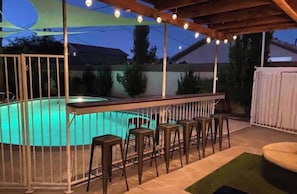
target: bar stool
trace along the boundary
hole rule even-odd
[[[182,125],[183,127],[183,134],[184,152],[186,156],[186,164],[188,164],[189,158],[189,147],[192,135],[193,130],[194,128],[196,129],[197,139],[197,149],[199,158],[200,160],[200,154],[199,143],[200,145],[199,130],[197,125],[197,121],[193,120],[178,120],[177,123]]]
[[[181,147],[180,136],[179,129],[180,125],[174,124],[163,123],[158,125],[158,130],[159,128],[160,132],[163,131],[164,131],[164,150],[165,154],[166,170],[167,174],[169,171],[169,161],[171,138],[171,134],[172,132],[177,133],[179,148],[180,157],[181,167],[183,167],[182,158]]]
[[[214,119],[215,123],[215,128],[214,143],[216,143],[217,131],[219,128],[219,147],[220,151],[222,150],[222,146],[223,132],[223,124],[225,119],[227,132],[228,141],[229,149],[231,146],[230,139],[229,128],[228,115],[226,114],[220,114],[216,113],[218,114],[213,114],[209,116]]]
[[[125,180],[127,192],[129,190],[126,173],[124,155],[123,151],[122,138],[114,135],[108,134],[100,136],[94,137],[93,136],[92,143],[91,152],[89,168],[88,178],[87,189],[86,189],[88,192],[89,188],[90,178],[92,170],[92,166],[94,150],[95,146],[101,146],[101,155],[102,169],[103,189],[103,194],[107,194],[107,178],[108,180],[108,177],[111,182],[112,166],[112,155],[113,155],[112,151],[112,147],[116,145],[120,145],[120,149],[122,161],[123,169],[123,173]]]
[[[145,144],[144,146],[145,142],[144,141],[145,137],[152,138],[153,142],[153,149],[151,157],[151,165],[152,163],[152,158],[154,158],[157,177],[159,175],[158,172],[156,156],[156,145],[154,132],[152,129],[144,128],[136,128],[134,129],[130,129],[129,132],[126,143],[125,162],[127,159],[127,152],[128,154],[130,136],[133,135],[135,136],[137,148],[136,147],[138,162],[138,176],[139,184],[143,183],[142,182],[143,163],[143,159]]]
[[[215,153],[214,148],[213,136],[212,123],[212,119],[209,117],[195,117],[194,120],[197,121],[197,125],[199,129],[202,133],[202,153],[203,159],[205,156],[205,151],[207,140],[207,138],[210,130],[211,136],[211,141],[213,153]],[[200,131],[199,134],[198,132],[200,139]]]

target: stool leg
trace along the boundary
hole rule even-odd
[[[205,153],[206,141],[206,124],[204,120],[201,125],[203,126],[201,126],[202,134],[202,153],[203,159],[205,157]]]
[[[214,143],[216,143],[217,134],[219,121],[217,118],[214,118],[215,127],[214,128],[215,130]]]
[[[94,142],[92,142],[91,151],[90,159],[89,168],[88,179],[86,191],[89,191],[90,175],[91,175],[92,167],[93,158],[94,148],[95,147]]]
[[[175,142],[177,131],[175,131],[173,141],[173,147],[171,153],[171,158],[173,158],[173,153],[175,146]]]
[[[189,160],[189,150],[190,138],[191,134],[190,136],[189,132],[192,133],[192,128],[190,132],[189,130],[190,126],[185,124],[184,126],[183,124],[183,134],[184,138],[183,136],[184,140],[184,152],[186,156],[186,164],[188,164]]]
[[[195,127],[196,129],[196,130],[197,146],[196,144],[197,148],[199,160],[201,159],[200,150],[200,144],[199,146],[200,142],[200,129],[199,131],[197,124]],[[193,125],[190,133],[190,137],[192,137],[193,127]]]
[[[139,186],[142,182],[142,173],[143,163],[143,159],[144,143],[144,137],[143,135],[139,135],[141,136],[137,137],[137,146],[138,162],[138,174]]]
[[[181,143],[180,138],[180,134],[179,129],[175,130],[177,131],[178,139],[179,147],[180,159],[181,163],[181,167],[183,167],[182,156]]]
[[[156,141],[154,135],[152,135],[153,143],[153,151],[152,155],[154,155],[155,165],[157,177],[159,176],[157,164],[156,151]]]
[[[109,161],[109,155],[108,153],[109,149],[105,146],[103,144],[102,149],[102,174],[103,190],[103,194],[107,194],[107,180],[109,172],[108,173],[109,169],[109,163],[108,165]]]
[[[211,133],[211,141],[213,153],[215,153],[214,147],[213,134],[212,124],[211,121],[208,123],[208,129],[210,129]]]
[[[165,146],[164,144],[165,155],[166,171],[168,174],[169,170],[169,161],[170,145],[170,138],[171,134],[170,130],[165,130],[164,133],[164,142]]]
[[[231,146],[230,138],[229,129],[229,125],[228,118],[226,118],[227,131],[228,139],[229,149]]]
[[[128,185],[126,172],[125,163],[124,153],[122,152],[124,152],[122,142],[120,145],[120,150],[122,159],[123,171],[124,176],[125,180],[126,186],[127,191],[129,191],[129,186]]]
[[[124,156],[125,162],[127,160],[127,156],[129,147],[130,135],[130,133],[128,133],[128,135],[125,141],[125,156],[124,154],[125,158]]]
[[[219,119],[219,146],[220,152],[222,149],[222,144],[223,130],[223,119],[221,116]]]

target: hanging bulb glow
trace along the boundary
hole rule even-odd
[[[178,49],[181,50],[182,50],[182,46],[179,46]]]
[[[194,36],[196,39],[198,38],[200,34],[198,33],[200,32],[196,32]]]
[[[233,37],[233,40],[236,40],[237,38],[237,36],[235,34]]]
[[[228,39],[224,39],[224,44],[227,44],[228,43]]]
[[[220,44],[220,40],[216,40],[216,45],[219,45]]]
[[[187,24],[186,22],[183,27],[186,31],[187,30],[189,26],[188,22]]]
[[[86,0],[85,3],[86,6],[88,7],[92,6],[93,3],[92,0]]]
[[[114,14],[115,17],[118,18],[120,17],[121,13],[119,9],[115,9]]]
[[[209,37],[207,37],[206,40],[207,43],[210,43],[211,42],[211,38]]]
[[[172,19],[175,20],[177,19],[177,13],[173,13],[172,15]]]
[[[162,19],[159,15],[156,19],[157,23],[161,23],[162,21]]]
[[[140,15],[138,15],[137,20],[140,24],[143,20],[143,17]]]

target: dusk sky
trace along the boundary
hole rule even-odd
[[[90,45],[100,46],[105,47],[118,48],[122,50],[132,57],[131,49],[133,48],[133,32],[134,26],[104,26],[106,27],[77,28],[78,31],[86,31],[89,33],[81,34],[69,35],[69,42]],[[3,0],[3,18],[11,22],[15,25],[26,28],[30,27],[36,22],[37,14],[34,9],[29,0]],[[199,38],[195,40],[194,32],[185,30],[179,27],[168,25],[168,57],[172,56],[191,45],[205,36],[201,34]],[[157,56],[161,58],[163,54],[164,25],[151,25],[150,30],[149,41],[151,46],[157,46]],[[84,0],[67,0],[68,3],[95,11],[113,14],[114,8],[105,4],[98,2],[94,0],[93,4],[89,9],[85,5]],[[291,44],[295,44],[297,37],[297,29],[291,30],[274,31],[274,37]],[[9,36],[3,38],[3,44],[7,44],[11,40],[17,37],[31,36],[34,33],[28,31]],[[132,13],[126,13],[122,12],[123,17],[136,18],[136,14]],[[63,41],[63,35],[55,36],[56,40]],[[152,20],[148,18],[144,18],[144,20]]]

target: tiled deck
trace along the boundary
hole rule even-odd
[[[137,166],[130,167],[127,169],[130,192],[125,192],[124,182],[121,176],[114,178],[112,182],[108,184],[108,193],[114,194],[121,193],[133,194],[148,193],[161,194],[168,193],[175,194],[188,193],[183,190],[190,185],[234,158],[235,157],[244,152],[248,152],[257,154],[261,154],[262,152],[261,148],[265,145],[270,143],[282,141],[292,141],[297,142],[297,135],[282,132],[270,129],[258,127],[250,127],[249,123],[233,120],[230,122],[231,136],[231,148],[227,148],[227,139],[223,139],[223,151],[219,152],[218,145],[216,145],[216,153],[212,154],[211,149],[207,150],[207,157],[199,161],[195,146],[192,146],[191,153],[188,166],[185,162],[184,158],[184,167],[180,169],[179,155],[176,151],[174,160],[170,162],[170,170],[169,174],[166,174],[164,160],[161,156],[158,161],[159,177],[156,177],[154,166],[149,167],[149,163],[145,163],[144,168],[143,181],[143,185],[138,185],[137,170]],[[101,180],[95,179],[90,186],[90,192],[85,192],[86,184],[79,185],[73,189],[73,193],[84,194],[98,194],[102,192],[101,184]],[[66,191],[45,191],[37,190],[33,193],[40,194],[62,194]],[[23,190],[6,190],[8,191],[0,190],[0,194],[8,194],[12,193],[19,194],[26,192]]]

